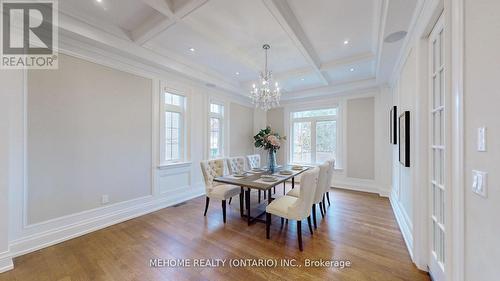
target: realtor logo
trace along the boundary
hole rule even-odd
[[[58,25],[57,0],[31,1],[9,0],[0,0],[1,32],[0,68],[5,69],[56,69],[58,66],[58,57],[57,53],[58,41],[58,34],[57,27]]]

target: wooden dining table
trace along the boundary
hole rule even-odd
[[[311,167],[304,166],[299,169],[293,169],[294,166],[288,165],[281,166],[278,166],[273,173],[266,169],[261,169],[257,170],[253,169],[245,172],[245,176],[241,177],[232,175],[227,175],[214,178],[215,182],[240,186],[245,195],[246,214],[243,213],[243,210],[239,210],[242,217],[247,219],[249,225],[255,222],[260,222],[265,223],[265,220],[259,219],[265,214],[265,210],[254,217],[251,216],[250,191],[253,189],[260,190],[267,193],[268,205],[274,199],[271,195],[271,189],[276,186],[285,182],[291,179],[293,189],[295,186],[295,177],[310,169]],[[275,176],[276,180],[271,182],[264,181],[262,177],[264,175],[271,175]],[[282,171],[290,171],[292,174],[283,174]]]

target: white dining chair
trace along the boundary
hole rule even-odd
[[[256,154],[252,155],[248,155],[246,156],[248,163],[248,165],[250,169],[259,168],[261,167],[261,158],[259,154]]]
[[[314,193],[312,206],[311,207],[314,226],[315,230],[317,227],[316,210],[316,206],[319,206],[322,217],[325,218],[326,210],[324,206],[324,195],[327,190],[327,185],[329,184],[328,180],[329,174],[329,169],[331,165],[329,161],[328,161],[318,166],[319,170],[317,185],[318,185]],[[299,197],[302,190],[302,182],[301,186],[293,189],[287,193],[287,196]],[[311,188],[306,191],[311,192]]]
[[[297,233],[300,252],[303,251],[302,238],[302,226],[301,221],[307,218],[309,228],[311,235],[313,232],[311,222],[311,208],[314,198],[315,190],[318,185],[317,183],[318,179],[319,169],[317,167],[307,171],[302,174],[301,189],[299,197],[295,197],[286,195],[272,201],[266,208],[266,238],[270,240],[270,233],[271,215],[276,215],[280,217],[282,225],[284,219],[297,221]]]
[[[330,164],[327,181],[326,185],[326,192],[325,192],[329,207],[331,205],[330,200],[329,192],[332,186],[334,170],[335,170],[335,159],[332,159],[328,161]]]
[[[244,172],[249,169],[248,168],[247,162],[245,158],[246,157],[240,156],[236,157],[232,157],[228,158],[225,159],[227,166],[229,174],[243,173]],[[231,204],[231,198],[228,203]],[[242,189],[246,190],[246,187]]]
[[[261,168],[261,156],[258,154],[254,154],[252,155],[247,155],[246,157],[248,164],[249,169],[252,169]],[[260,204],[261,198],[261,192],[259,189],[258,194],[258,200]],[[276,191],[276,187],[273,187],[273,192],[275,195]],[[266,199],[266,192],[264,192],[264,199]]]
[[[232,185],[214,182],[214,178],[224,175],[224,159],[217,159],[215,160],[201,161],[201,169],[204,177],[206,192],[206,203],[205,207],[204,216],[206,216],[209,204],[211,198],[214,199],[222,200],[223,222],[226,223],[226,200],[231,198],[234,196],[239,195],[240,199],[240,214],[243,215],[243,197],[242,188]]]
[[[245,157],[241,156],[237,157],[234,157],[226,158],[227,167],[230,174],[241,173],[248,169],[246,163]]]

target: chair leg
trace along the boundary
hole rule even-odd
[[[271,218],[271,214],[266,212],[266,238],[269,239],[270,239],[270,232]]]
[[[284,182],[283,185],[283,195],[287,194],[286,193],[286,182]]]
[[[281,226],[279,227],[283,228],[284,220],[283,216],[282,218],[281,216]]]
[[[299,247],[300,251],[303,251],[302,238],[302,232],[301,221],[297,221],[297,232]]]
[[[230,205],[232,201],[232,197],[230,197],[228,204]]]
[[[263,194],[263,198],[266,199],[267,199],[266,192],[264,189]]]
[[[318,203],[320,208],[320,212],[322,216],[323,219],[324,217],[324,212],[322,203],[320,203],[322,202]]]
[[[276,186],[274,186],[273,189],[273,194],[276,194]]]
[[[208,197],[206,197],[206,203],[205,208],[204,215],[205,217],[208,209],[210,198]]]
[[[308,221],[308,225],[311,235],[313,235],[313,231],[311,221],[311,216],[308,216],[307,221]]]
[[[326,195],[329,207],[331,205],[329,196],[329,192],[327,190]]]
[[[240,216],[243,217],[243,199],[244,195],[243,197],[244,194],[243,187],[241,187],[241,191],[239,195],[240,207]]]
[[[314,228],[317,229],[316,211],[316,204],[313,204],[312,207],[312,212],[313,218]]]
[[[325,201],[322,202],[323,206],[324,213],[325,217],[327,212],[326,209],[326,205]]]
[[[258,203],[262,202],[261,201],[261,190],[258,190]]]
[[[226,200],[222,200],[222,204],[223,216],[223,222],[226,223]]]

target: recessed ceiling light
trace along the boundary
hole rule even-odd
[[[195,49],[193,48],[188,49],[192,52],[195,52]]]
[[[96,2],[101,3],[102,3],[102,0],[96,0]]]
[[[302,78],[301,77],[301,81],[304,81],[306,79]]]
[[[344,44],[345,45],[349,44],[349,40],[346,40],[343,42]]]
[[[237,72],[234,74],[238,75],[241,73]]]
[[[350,68],[350,71],[353,72],[356,70],[354,68]]]

